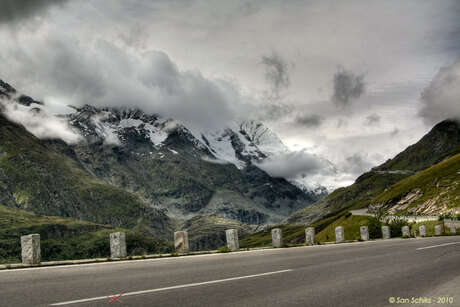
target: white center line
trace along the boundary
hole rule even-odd
[[[258,274],[249,275],[243,276],[224,279],[203,282],[187,284],[167,287],[154,289],[131,292],[124,293],[121,298],[132,295],[144,294],[147,293],[163,291],[176,289],[204,285],[219,283],[237,280],[253,278],[257,277],[270,275],[283,273],[292,271],[292,269],[283,270]],[[78,300],[69,301],[50,304],[50,306],[56,306],[72,304],[107,299],[108,296],[103,296],[99,297],[96,297]],[[113,297],[113,295],[108,295]]]
[[[460,244],[460,242],[454,242],[452,243],[448,243],[437,245],[425,247],[418,248],[415,250],[421,250],[434,248],[438,247],[451,245],[456,244]]]

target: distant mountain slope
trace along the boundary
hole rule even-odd
[[[80,136],[80,141],[68,144],[57,138],[38,139],[19,124],[13,123],[2,115],[0,121],[0,204],[23,209],[39,214],[64,216],[97,223],[133,229],[144,233],[171,239],[173,230],[190,229],[197,233],[190,234],[192,247],[207,249],[217,248],[216,244],[222,244],[222,235],[225,228],[235,227],[244,232],[250,232],[264,225],[278,223],[291,214],[315,202],[325,194],[323,190],[302,190],[284,179],[271,177],[253,163],[277,151],[284,151],[285,147],[275,134],[258,122],[252,121],[212,134],[208,132],[194,133],[175,121],[128,108],[105,108],[87,105],[69,108],[68,113],[58,117]],[[47,120],[53,116],[39,117],[47,112],[46,104],[30,99],[20,99],[21,95],[14,88],[2,82],[0,86],[0,97],[5,105],[39,120]]]
[[[240,160],[242,169],[238,169],[236,165],[217,158],[213,153],[218,145],[212,143],[226,142],[221,139],[211,140],[207,146],[192,135],[189,130],[171,120],[164,120],[157,116],[149,116],[140,111],[129,109],[99,108],[86,105],[65,117],[85,137],[86,142],[70,146],[75,159],[91,173],[106,182],[137,194],[155,207],[164,210],[170,217],[185,220],[200,214],[216,214],[221,217],[249,224],[262,224],[279,222],[291,213],[316,201],[319,197],[315,193],[307,194],[285,180],[271,177],[261,170],[251,164],[251,159]],[[231,138],[233,131],[226,131]]]
[[[325,217],[332,216],[339,214],[345,210],[363,208],[369,205],[372,200],[391,186],[404,179],[416,173],[440,162],[460,152],[460,123],[453,121],[447,120],[438,124],[426,135],[418,142],[405,150],[392,159],[362,175],[356,180],[354,184],[348,187],[338,189],[315,204],[299,211],[286,219],[283,223],[290,224],[306,225],[319,220]]]
[[[450,120],[445,120],[433,127],[431,131],[415,144],[410,146],[394,158],[386,162],[377,168],[377,170],[387,171],[388,170],[399,170],[420,171],[432,166],[460,152],[460,125],[458,122]]]
[[[24,209],[38,214],[70,217],[102,224],[131,228],[138,228],[148,233],[164,236],[169,224],[169,218],[159,210],[146,205],[139,197],[134,194],[103,182],[85,171],[77,162],[58,152],[49,145],[38,139],[19,125],[12,123],[0,114],[0,202],[8,206]]]
[[[458,154],[417,174],[400,181],[377,196],[371,202],[371,206],[373,210],[385,209],[391,213],[404,212],[411,214],[434,215],[446,214],[455,215],[460,214],[460,154]]]

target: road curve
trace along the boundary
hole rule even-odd
[[[193,256],[55,267],[36,268],[0,271],[0,306],[115,306],[340,306],[408,306],[406,298],[416,306],[460,306],[460,236],[447,237],[380,240],[365,242],[238,252],[234,253]],[[441,305],[436,304],[438,297],[452,297],[453,303]],[[426,303],[429,298],[433,303]],[[396,303],[391,303],[393,297]]]

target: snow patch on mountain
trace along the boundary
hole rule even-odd
[[[260,122],[253,120],[245,120],[240,125],[240,130],[248,139],[253,144],[263,153],[267,155],[275,154],[281,152],[288,151],[288,148],[282,142],[274,132]]]
[[[226,129],[222,131],[213,132],[209,132],[205,131],[201,133],[201,140],[216,158],[233,164],[239,169],[242,169],[246,167],[246,162],[238,158],[237,153],[232,143],[232,135],[233,131],[229,129]]]

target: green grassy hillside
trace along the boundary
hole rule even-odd
[[[283,232],[283,240],[285,244],[292,245],[292,244],[305,244],[305,231],[306,227],[314,227],[316,232],[316,239],[318,243],[333,241],[335,240],[335,227],[342,226],[345,228],[346,240],[358,240],[360,236],[360,232],[359,227],[368,224],[370,218],[366,216],[351,216],[342,215],[338,218],[334,217],[317,222],[307,226],[293,225],[280,225],[260,231],[246,237],[241,240],[241,246],[247,248],[269,246],[272,244],[271,233],[271,228],[281,228]]]
[[[37,215],[23,210],[11,208],[0,205],[0,263],[16,263],[21,262],[21,253],[20,236],[35,233],[41,234],[41,249],[42,261],[79,259],[110,256],[109,234],[118,231],[126,232],[127,247],[129,255],[139,254],[172,252],[172,245],[164,241],[125,229],[67,218]]]
[[[164,213],[143,203],[141,199],[134,194],[105,183],[93,176],[74,160],[60,153],[28,132],[21,126],[11,123],[0,114],[0,202],[11,207],[18,207],[39,214],[54,216],[70,217],[91,222],[135,229],[150,234],[164,235],[168,228],[168,219]]]
[[[455,215],[460,214],[460,153],[417,174],[404,179],[390,187],[385,191],[374,198],[371,203],[379,208],[390,209],[390,212],[403,212],[430,215],[428,214],[448,214]]]
[[[330,222],[341,217],[347,210],[367,207],[375,198],[386,190],[400,181],[405,179],[420,171],[424,170],[434,165],[454,156],[460,152],[460,123],[447,120],[438,124],[416,144],[412,145],[392,159],[364,174],[358,178],[354,184],[348,187],[338,189],[311,206],[297,212],[285,220],[283,224],[307,225],[319,220],[326,219]]]

